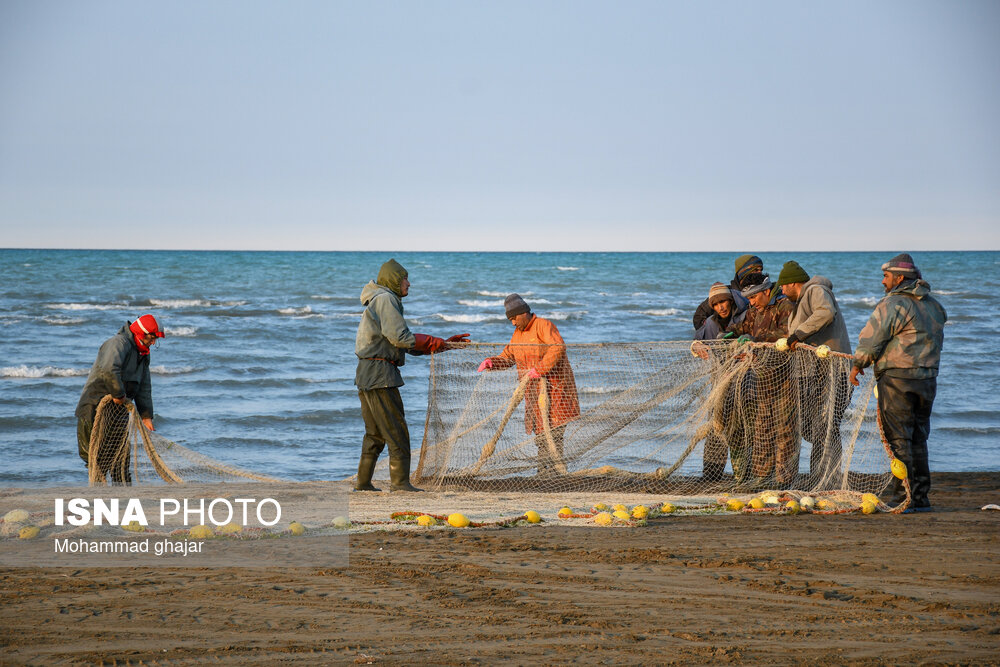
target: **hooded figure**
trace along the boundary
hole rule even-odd
[[[912,507],[905,511],[930,511],[930,477],[927,447],[932,406],[936,395],[936,384],[947,316],[945,309],[931,294],[930,284],[924,281],[911,256],[903,252],[881,266],[886,295],[877,305],[860,335],[849,380],[856,387],[864,368],[874,365],[878,391],[878,405],[883,433],[895,457],[905,464],[909,475]],[[893,476],[893,503],[899,505],[907,499],[902,481]]]
[[[404,320],[402,300],[408,293],[410,285],[407,270],[392,258],[382,265],[375,281],[370,281],[361,291],[361,302],[365,307],[357,333],[355,351],[358,361],[355,382],[358,389],[365,429],[356,487],[357,491],[378,491],[371,482],[378,457],[388,443],[391,491],[420,491],[411,485],[409,478],[411,453],[409,435],[402,401],[398,388],[404,384],[399,368],[405,364],[405,353],[419,355],[449,350],[449,344],[467,342],[468,334],[455,335],[446,340],[432,336],[412,333]]]
[[[108,394],[112,397],[113,407],[110,403],[108,409],[116,427],[107,431],[121,434],[123,443],[129,414],[124,407],[126,400],[133,400],[141,420],[148,430],[153,430],[153,406],[149,368],[150,350],[157,340],[166,336],[152,314],[146,314],[122,327],[117,334],[104,342],[91,369],[76,408],[78,452],[85,465],[89,465],[91,440],[96,411],[101,400]],[[98,465],[102,474],[111,474],[113,484],[131,484],[127,458],[112,465],[117,443],[104,443],[99,453]]]

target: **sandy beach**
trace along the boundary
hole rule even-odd
[[[539,525],[501,529],[450,529],[363,532],[350,536],[350,567],[340,569],[7,569],[0,571],[0,641],[3,664],[449,664],[904,664],[998,664],[1000,652],[1000,512],[980,511],[981,506],[1000,501],[1000,473],[935,473],[932,515],[664,516],[641,528],[603,528],[546,521]],[[359,505],[377,506],[379,497],[369,493]],[[413,504],[432,504],[437,493]]]

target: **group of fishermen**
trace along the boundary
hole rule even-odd
[[[758,382],[751,445],[732,447],[744,434],[712,434],[705,445],[703,474],[710,479],[721,479],[729,454],[737,481],[782,486],[792,482],[798,468],[799,434],[811,443],[810,475],[827,475],[840,467],[839,423],[862,369],[875,366],[882,431],[895,456],[907,466],[911,482],[912,510],[930,510],[927,439],[947,315],[909,254],[903,253],[882,265],[885,294],[862,330],[848,377],[821,373],[818,361],[799,371],[798,391],[793,390],[787,356],[773,356],[756,370],[773,374],[769,382]],[[355,490],[376,491],[371,479],[380,453],[388,446],[391,491],[420,491],[410,483],[410,442],[400,390],[405,354],[421,355],[442,352],[468,342],[469,333],[443,338],[411,332],[404,319],[402,301],[411,288],[407,270],[391,258],[362,290],[361,301],[365,308],[356,336],[356,378],[365,429]],[[694,316],[695,339],[704,341],[727,337],[773,343],[784,337],[792,350],[801,342],[851,355],[849,336],[830,279],[810,276],[796,261],[786,262],[774,284],[757,255],[742,255],[735,261],[735,274],[730,284],[714,283]],[[563,433],[567,424],[581,414],[575,382],[561,335],[553,323],[534,314],[518,294],[505,298],[505,314],[515,329],[511,341],[500,354],[482,361],[479,372],[515,368],[525,383],[525,429],[537,438],[539,475],[563,472]],[[149,350],[164,333],[152,314],[145,314],[103,343],[87,380],[76,411],[79,454],[87,464],[95,415],[100,399],[109,393],[117,408],[132,398],[145,427],[152,430],[153,409],[149,367]],[[820,406],[831,400],[836,403],[832,420],[822,419],[808,406]],[[905,501],[905,489],[896,478],[892,501]],[[111,481],[118,484],[130,484],[126,465]],[[109,462],[97,460],[103,471],[111,473]]]
[[[906,465],[911,483],[911,510],[929,511],[930,477],[927,450],[929,427],[947,315],[910,255],[903,252],[881,265],[885,294],[862,329],[849,374],[832,373],[813,355],[797,355],[795,369],[790,355],[776,354],[772,348],[759,348],[739,356],[751,359],[751,371],[742,381],[750,386],[728,386],[723,397],[723,432],[713,431],[706,440],[702,474],[709,480],[722,478],[728,452],[737,482],[750,487],[771,486],[788,489],[798,472],[800,437],[811,443],[810,474],[812,487],[838,481],[830,477],[840,469],[841,450],[840,423],[862,369],[875,365],[881,430],[894,456]],[[693,318],[695,340],[705,341],[723,338],[770,343],[785,339],[790,350],[802,343],[850,356],[852,352],[846,325],[829,278],[809,275],[796,261],[785,262],[775,283],[764,270],[763,261],[755,255],[742,255],[735,260],[735,274],[729,286],[715,282]],[[892,502],[899,505],[906,500],[906,490],[900,478],[893,478]],[[738,404],[736,393],[753,397],[750,406]],[[698,350],[703,357],[709,358],[707,345]],[[733,418],[737,410],[749,418]]]

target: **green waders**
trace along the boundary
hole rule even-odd
[[[410,462],[410,440],[405,418],[403,403],[398,388],[393,387],[359,391],[365,430],[358,472],[358,479],[355,489],[361,491],[371,491],[378,490],[370,483],[378,457],[387,444],[389,449],[391,491],[420,491],[409,482]]]

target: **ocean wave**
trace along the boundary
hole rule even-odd
[[[170,337],[186,337],[195,336],[197,332],[197,328],[192,326],[183,326],[175,328],[169,327],[164,327],[165,334]]]
[[[511,292],[501,292],[484,290],[480,290],[475,293],[481,296],[504,297],[508,296]],[[533,291],[527,291],[523,292],[517,292],[523,297],[533,296]]]
[[[147,302],[152,306],[162,308],[183,308],[206,307],[233,307],[245,305],[248,302],[244,300],[226,301],[222,302],[202,299],[151,299]]]
[[[464,299],[460,299],[457,303],[464,306],[485,308],[492,307],[501,307],[505,304],[503,300],[490,301],[484,300]]]
[[[447,322],[464,323],[468,324],[492,321],[502,322],[506,321],[506,317],[501,314],[487,314],[465,315],[447,315],[440,313],[435,313],[427,317],[438,319]],[[413,319],[412,322],[419,324],[420,320]]]
[[[41,319],[48,324],[59,326],[69,326],[82,324],[87,321],[81,318],[64,317],[54,316],[56,317],[45,316]]]
[[[51,303],[43,306],[50,309],[74,311],[91,310],[126,310],[131,307],[127,304],[122,303],[110,304],[67,303]]]
[[[668,308],[664,309],[656,309],[644,310],[638,312],[641,314],[662,317],[677,315],[681,313],[680,309],[672,308]]]
[[[566,267],[562,266],[557,266],[556,268],[561,271],[577,271],[582,269],[579,267],[574,267],[570,266]]]
[[[278,310],[278,313],[284,315],[308,315],[314,313],[309,305],[303,307],[297,308],[293,307],[281,309]]]
[[[150,373],[158,375],[175,375],[191,373],[199,370],[197,368],[190,366],[185,366],[173,368],[168,368],[164,366],[150,366]]]
[[[588,311],[584,310],[579,311],[568,311],[551,313],[546,316],[546,319],[563,321],[564,320],[573,320],[580,319],[587,315]]]
[[[0,377],[17,378],[67,377],[85,376],[89,373],[89,369],[60,368],[48,366],[40,367],[31,367],[24,365],[0,368]]]

